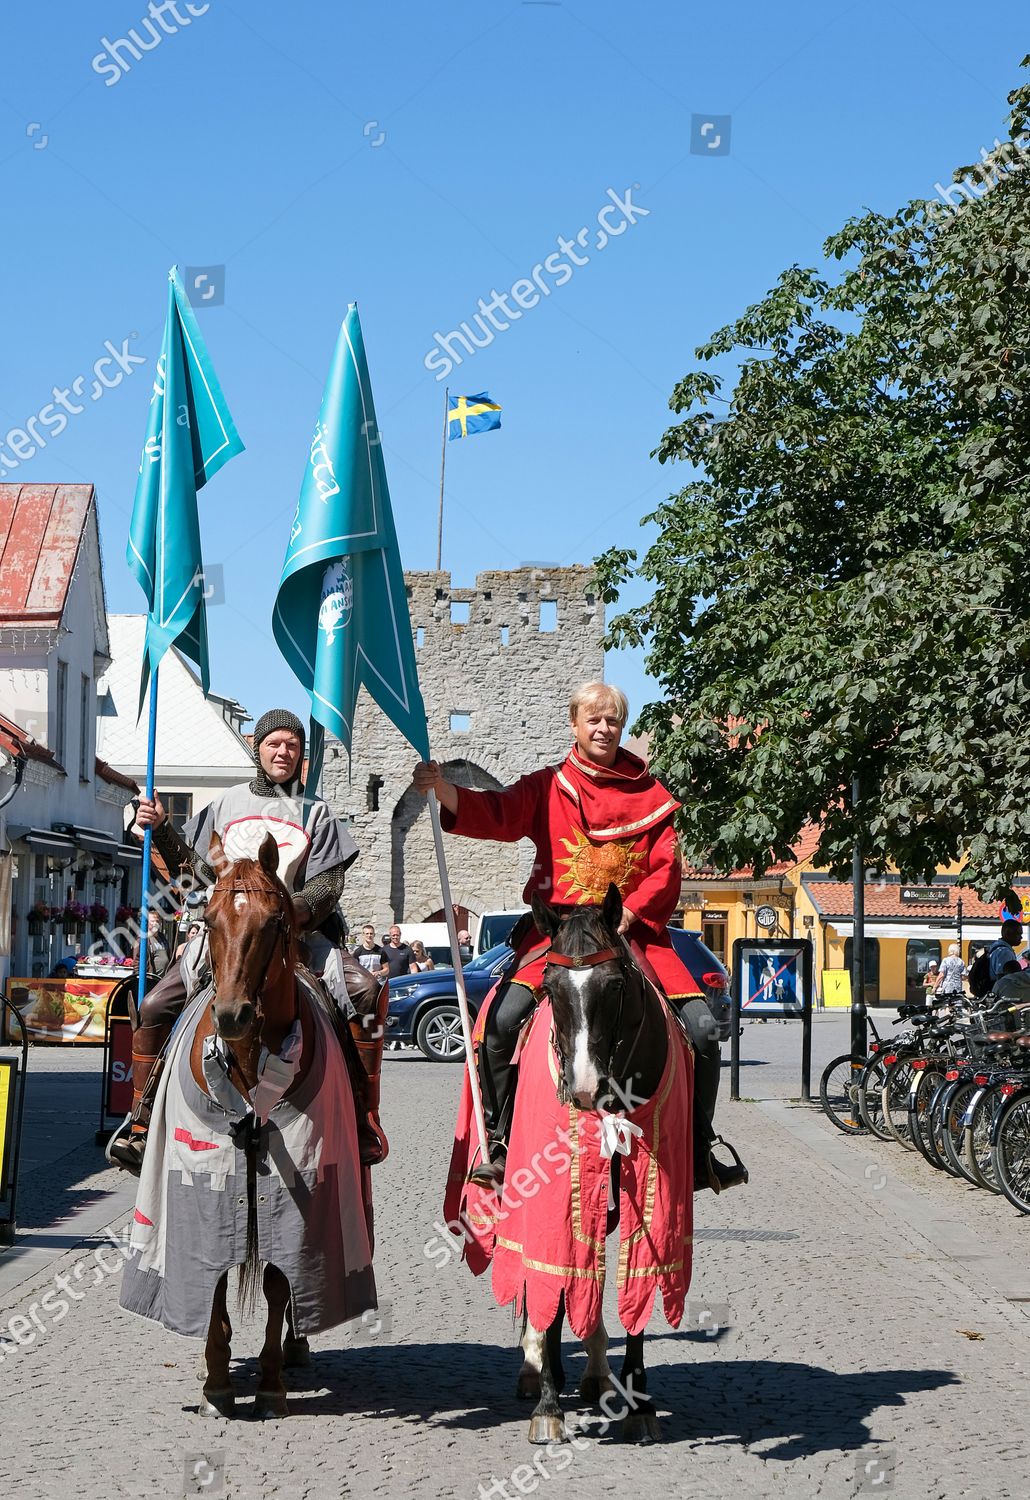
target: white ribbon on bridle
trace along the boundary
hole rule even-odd
[[[616,1153],[628,1157],[631,1153],[633,1140],[638,1137],[642,1137],[644,1133],[641,1127],[620,1115],[606,1113],[602,1111],[599,1115],[600,1133],[600,1154],[602,1159],[611,1159]]]

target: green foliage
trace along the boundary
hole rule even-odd
[[[655,586],[650,602],[612,619],[608,645],[643,644],[663,695],[640,714],[663,775],[684,802],[680,832],[691,860],[762,869],[784,855],[807,818],[821,823],[818,862],[843,873],[857,825],[870,866],[895,862],[910,878],[965,857],[967,880],[992,897],[1030,865],[1030,788],[1028,534],[1030,507],[1030,199],[1023,137],[1030,129],[1030,84],[1011,94],[1010,138],[985,164],[955,174],[970,183],[968,202],[912,202],[892,218],[866,212],[826,241],[824,272],[791,266],[767,295],[695,352],[702,366],[679,381],[669,402],[677,417],[655,451],[661,463],[686,462],[694,471],[686,486],[650,515],[660,534],[636,571]],[[633,570],[636,554],[615,548],[597,561],[603,597],[611,603]],[[720,361],[737,370],[732,394],[724,398]],[[861,779],[862,803],[853,811],[848,790],[854,773]]]

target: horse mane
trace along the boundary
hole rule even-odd
[[[565,955],[578,958],[611,946],[618,946],[619,941],[615,932],[604,924],[601,906],[581,906],[564,915],[556,937],[556,950]]]

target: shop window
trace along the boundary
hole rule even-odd
[[[905,998],[908,1003],[924,1003],[928,993],[925,980],[931,961],[939,966],[941,958],[941,941],[921,938],[913,938],[906,941],[906,993]]]
[[[878,1005],[880,1000],[880,958],[879,939],[866,937],[864,946],[865,968],[865,1004],[870,1005]],[[853,939],[849,937],[845,940],[844,951],[844,967],[850,974],[852,969]]]

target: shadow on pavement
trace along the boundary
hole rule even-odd
[[[906,1396],[959,1383],[957,1373],[941,1368],[892,1369],[841,1374],[814,1364],[780,1361],[722,1359],[656,1366],[649,1378],[666,1442],[763,1446],[762,1458],[786,1461],[834,1451],[859,1449],[873,1441],[865,1422],[881,1408],[905,1406]],[[528,1422],[532,1404],[518,1401],[513,1391],[520,1362],[518,1349],[440,1342],[365,1346],[315,1352],[310,1367],[285,1372],[291,1416],[358,1416],[428,1422],[437,1427],[473,1431]],[[565,1344],[566,1391],[562,1404],[567,1414],[584,1410],[575,1390],[584,1362],[577,1345]],[[234,1379],[244,1418],[259,1377],[257,1358],[234,1361]],[[621,1360],[621,1347],[613,1342],[610,1358],[616,1374]],[[603,1441],[618,1441],[614,1425]],[[184,1386],[183,1397],[192,1398],[194,1389]],[[696,1336],[686,1332],[682,1337],[694,1343]]]

